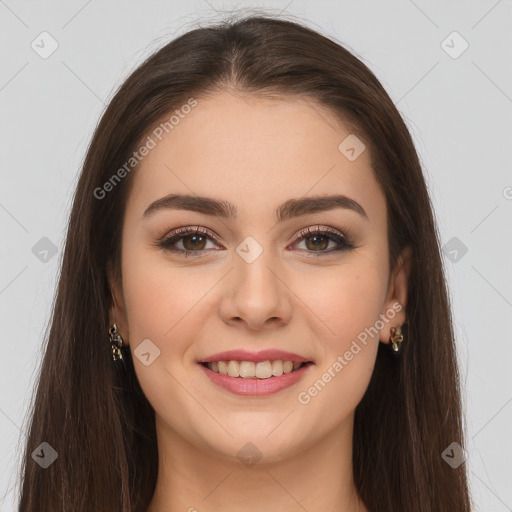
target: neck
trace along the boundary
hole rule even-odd
[[[265,449],[257,450],[264,456],[254,464],[247,460],[241,461],[237,456],[238,451],[232,456],[216,452],[212,447],[206,446],[201,449],[166,426],[160,418],[156,418],[159,458],[158,477],[154,495],[147,512],[213,512],[219,510],[226,512],[259,512],[263,510],[278,510],[284,512],[294,512],[306,510],[310,512],[368,512],[363,503],[359,500],[353,479],[352,464],[352,438],[353,416],[328,435],[292,454],[280,453],[273,457],[265,457]],[[240,448],[245,447],[246,453],[256,455],[255,449],[245,442],[240,442]]]

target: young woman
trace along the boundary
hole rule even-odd
[[[469,512],[470,500],[463,454],[464,428],[449,301],[433,212],[418,157],[406,126],[382,85],[364,64],[336,42],[297,23],[268,16],[255,16],[190,31],[174,40],[145,61],[123,84],[106,110],[92,139],[76,190],[47,345],[37,389],[21,475],[20,511],[32,511],[294,511]]]

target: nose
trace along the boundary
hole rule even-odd
[[[225,323],[235,326],[237,325],[251,331],[256,331],[268,328],[283,327],[289,323],[293,307],[292,300],[293,294],[286,282],[285,270],[267,251],[263,251],[255,260],[249,263],[236,254],[233,261],[234,266],[225,282],[220,310],[221,317]]]

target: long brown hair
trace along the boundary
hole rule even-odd
[[[387,199],[390,272],[402,248],[412,247],[413,261],[409,283],[405,340],[397,360],[390,357],[388,346],[380,343],[371,383],[355,412],[353,466],[358,493],[370,511],[470,512],[470,500],[465,463],[453,469],[441,455],[453,441],[464,447],[464,425],[450,307],[436,224],[419,160],[411,136],[391,99],[369,68],[337,42],[294,21],[261,14],[191,30],[167,44],[136,69],[115,94],[94,132],[75,191],[52,315],[45,337],[46,347],[33,403],[20,476],[20,510],[24,512],[59,511],[86,512],[145,511],[154,491],[158,465],[154,413],[137,380],[129,353],[121,364],[112,362],[107,335],[112,298],[108,278],[110,268],[120,280],[121,229],[126,201],[134,171],[114,185],[103,200],[95,194],[129,158],[154,124],[192,97],[196,98],[228,89],[252,95],[283,97],[298,95],[327,108],[366,143],[370,153],[373,172]],[[44,441],[58,452],[58,459],[45,470],[38,466],[30,454]]]

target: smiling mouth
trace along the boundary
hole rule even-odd
[[[213,372],[235,378],[246,379],[269,379],[287,374],[292,373],[304,367],[314,364],[312,361],[302,362],[297,362],[278,360],[268,360],[255,363],[248,361],[231,361],[200,362],[200,364]]]

